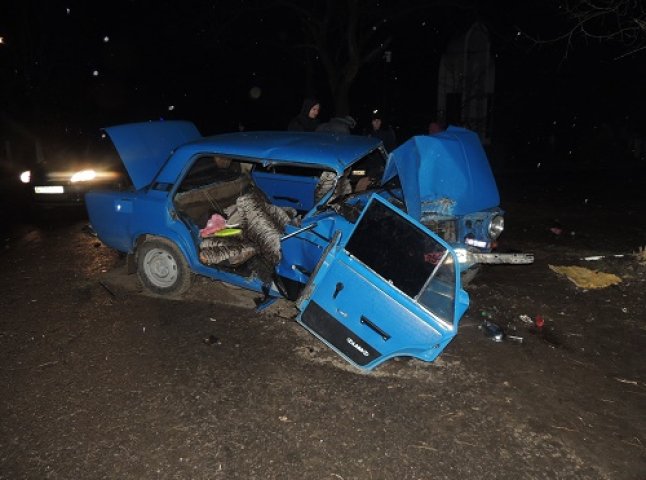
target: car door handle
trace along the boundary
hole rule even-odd
[[[374,331],[379,335],[381,336],[384,341],[387,341],[392,337],[368,319],[366,317],[362,316],[360,322],[361,324],[365,325],[370,328]]]

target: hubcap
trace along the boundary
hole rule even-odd
[[[155,248],[148,251],[145,255],[143,263],[144,271],[146,276],[154,286],[161,288],[168,288],[173,286],[177,280],[178,276],[178,269],[177,264],[173,256],[163,249]]]

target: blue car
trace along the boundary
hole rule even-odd
[[[142,285],[159,295],[178,296],[189,288],[194,273],[261,293],[267,304],[281,296],[295,302],[299,312],[297,321],[354,366],[368,370],[395,356],[409,356],[432,362],[457,333],[458,325],[470,301],[462,286],[461,273],[490,255],[491,244],[502,229],[502,212],[498,207],[498,194],[490,168],[475,134],[455,127],[437,137],[415,137],[388,156],[379,140],[367,137],[295,132],[244,132],[203,137],[191,122],[167,121],[123,125],[106,128],[130,176],[134,187],[128,192],[92,191],[85,198],[91,224],[104,244],[133,256]]]

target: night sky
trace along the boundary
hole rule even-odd
[[[108,2],[11,0],[3,2],[0,18],[0,58],[2,137],[18,142],[25,132],[51,142],[73,142],[75,137],[114,124],[163,118],[193,120],[204,135],[236,130],[241,122],[248,129],[284,129],[290,118],[297,113],[304,96],[313,94],[321,99],[323,120],[333,115],[331,94],[322,69],[314,57],[309,70],[303,60],[301,23],[295,13],[267,2],[157,2],[113,0]],[[368,112],[377,107],[386,113],[402,141],[411,134],[423,133],[435,115],[438,65],[449,38],[479,19],[491,31],[496,67],[494,144],[503,144],[509,157],[523,157],[556,131],[564,149],[581,149],[587,140],[605,130],[615,141],[646,130],[645,51],[617,59],[626,49],[624,44],[577,39],[568,51],[564,42],[534,47],[526,35],[548,38],[568,29],[568,21],[559,14],[558,2],[491,2],[475,2],[475,9],[435,8],[391,18],[394,2],[373,2],[375,18],[385,14],[377,34],[392,38],[390,63],[381,58],[361,68],[350,94],[351,114],[359,120],[359,131],[367,125]]]

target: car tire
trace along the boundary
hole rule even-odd
[[[153,238],[143,242],[137,249],[137,270],[139,278],[145,289],[156,294],[166,296],[179,296],[189,289],[191,282],[191,272],[184,256],[173,242],[163,238]]]

